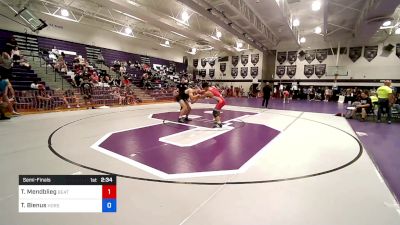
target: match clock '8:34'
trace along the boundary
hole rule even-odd
[[[101,177],[101,183],[112,183],[113,182],[113,178],[111,177]]]

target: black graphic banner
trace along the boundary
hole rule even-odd
[[[276,75],[280,78],[282,78],[283,77],[285,73],[285,68],[287,67],[283,66],[277,66],[276,71]]]
[[[209,65],[212,67],[214,67],[216,60],[217,59],[213,59],[209,61]]]
[[[287,66],[287,70],[286,73],[291,79],[295,76],[297,67],[296,65],[290,65],[292,66]]]
[[[250,73],[253,78],[256,78],[258,75],[258,67],[251,67]]]
[[[210,78],[213,78],[215,74],[215,69],[209,69],[209,74]]]
[[[199,73],[201,77],[204,77],[202,78],[206,77],[206,69],[200,69]]]
[[[226,63],[220,63],[220,71],[224,73],[226,70]]]
[[[236,67],[238,64],[239,60],[239,56],[232,56],[232,65]]]
[[[312,60],[313,62],[316,56],[316,50],[309,50],[305,51],[306,55],[305,53],[305,59],[309,64],[312,63]]]
[[[193,66],[196,67],[198,66],[198,59],[193,59]]]
[[[362,47],[350,47],[349,50],[349,58],[353,61],[351,62],[356,62],[361,56],[362,51]]]
[[[232,69],[231,67],[231,75],[234,79],[235,78],[238,76],[238,68],[233,67]]]
[[[378,46],[365,46],[364,51],[364,57],[369,61],[367,62],[371,62],[377,55],[378,50]]]
[[[246,66],[248,62],[249,58],[249,55],[241,55],[241,62],[243,66]]]
[[[319,49],[317,50],[316,51],[316,59],[321,63],[327,59],[328,51],[327,49]]]
[[[396,54],[399,59],[400,57],[400,44],[396,44]]]
[[[283,64],[287,59],[287,52],[278,52],[277,55],[277,61],[280,63],[278,64]]]
[[[259,54],[251,54],[251,62],[253,65],[254,67],[259,61]]]
[[[288,54],[288,61],[291,65],[297,61],[297,51],[289,51]]]
[[[206,59],[201,59],[201,66],[204,68],[205,67],[207,63]]]
[[[241,67],[241,74],[242,78],[243,78],[247,77],[248,73],[248,67]]]
[[[318,64],[320,65],[315,65],[315,75],[319,78],[320,78],[326,74],[326,64]]]
[[[315,66],[313,65],[304,65],[304,75],[308,78],[309,78],[314,74]]]

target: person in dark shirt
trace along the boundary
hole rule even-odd
[[[356,108],[352,110],[352,114],[351,117],[354,118],[354,115],[357,111],[357,113],[361,113],[361,121],[365,121],[368,113],[372,112],[373,108],[373,105],[370,97],[369,96],[369,92],[367,91],[363,91],[360,95],[359,100],[360,104],[358,104],[354,107]]]
[[[84,81],[80,84],[81,93],[83,97],[85,105],[87,108],[88,109],[90,108],[95,109],[95,108],[92,103],[93,85],[86,76],[85,78],[84,76]]]
[[[272,90],[270,86],[269,82],[266,82],[264,87],[263,88],[263,99],[262,106],[264,106],[264,103],[266,108],[267,108],[271,92],[272,92]]]
[[[189,96],[186,92],[186,91],[189,87],[188,85],[188,81],[186,77],[182,77],[181,81],[177,86],[177,93],[176,100],[180,105],[181,109],[179,115],[178,122],[183,123],[186,121],[190,121],[189,117],[188,116],[191,110],[191,108],[189,102],[188,103]]]

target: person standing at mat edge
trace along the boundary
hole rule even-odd
[[[218,102],[213,110],[213,115],[215,124],[214,124],[213,128],[221,128],[222,126],[221,118],[220,115],[222,107],[225,105],[225,100],[219,91],[215,86],[211,86],[211,88],[207,82],[206,82],[202,84],[203,91],[204,91],[203,97],[207,97],[215,99]]]
[[[265,86],[263,88],[263,99],[262,106],[264,106],[264,103],[266,108],[267,108],[269,100],[272,90],[271,86],[270,86],[269,82],[265,82]]]
[[[188,101],[189,97],[189,94],[186,93],[186,91],[189,87],[188,84],[188,80],[184,75],[181,79],[181,82],[177,85],[177,89],[178,93],[177,92],[176,100],[180,105],[181,109],[180,110],[178,121],[179,123],[183,123],[186,121],[191,121],[190,117],[189,119],[189,114],[191,110],[191,107]]]
[[[387,116],[387,123],[391,125],[391,107],[394,101],[393,95],[393,91],[390,86],[391,86],[391,81],[389,80],[384,80],[384,85],[378,88],[376,92],[378,99],[378,107],[379,105],[377,116],[377,122],[381,122],[381,118],[383,109],[385,109]]]

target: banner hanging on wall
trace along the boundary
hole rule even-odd
[[[319,49],[317,50],[316,51],[316,59],[321,63],[327,59],[328,51],[327,49]]]
[[[231,69],[231,75],[234,79],[235,78],[238,76],[238,68],[234,67],[232,68]]]
[[[200,73],[199,71],[201,77],[204,77],[202,78],[206,77],[206,69],[200,69]]]
[[[283,77],[285,73],[285,68],[287,67],[283,66],[277,66],[276,71],[276,75],[280,78],[282,78]]]
[[[212,67],[214,67],[216,60],[217,59],[213,59],[209,61],[209,65]]]
[[[350,47],[349,50],[349,57],[352,61],[353,63],[357,61],[361,56],[362,51],[362,47]]]
[[[371,62],[377,55],[378,50],[378,46],[365,46],[364,51],[364,57],[368,60],[366,61]]]
[[[259,54],[251,54],[251,62],[253,65],[254,67],[259,61]]]
[[[253,78],[256,78],[258,75],[258,67],[251,67],[250,73]]]
[[[193,59],[193,66],[197,68],[198,64],[198,59]]]
[[[305,60],[310,64],[313,62],[316,56],[316,50],[308,50],[304,52],[306,53],[305,56]]]
[[[209,74],[210,78],[213,78],[215,75],[215,69],[209,69]]]
[[[243,66],[246,66],[248,62],[249,58],[249,55],[241,55],[241,62]]]
[[[396,54],[399,59],[400,57],[400,44],[396,44]]]
[[[201,61],[201,66],[204,68],[205,67],[207,63],[206,59],[202,58]]]
[[[291,79],[295,76],[297,67],[296,65],[290,65],[292,66],[287,66],[287,69],[286,73],[289,77]]]
[[[277,55],[277,61],[280,62],[278,63],[282,65],[287,59],[287,52],[278,52]]]
[[[318,64],[320,65],[315,65],[315,75],[319,78],[320,78],[326,74],[326,64]]]
[[[239,60],[239,56],[232,56],[232,65],[236,67],[238,64]]]
[[[220,63],[220,71],[224,73],[226,70],[226,63]]]
[[[304,65],[304,75],[308,78],[309,78],[314,74],[315,66],[313,65]]]
[[[288,61],[291,65],[297,61],[297,51],[289,51],[288,54]]]
[[[248,73],[248,67],[241,67],[241,77],[243,78],[247,77]]]

